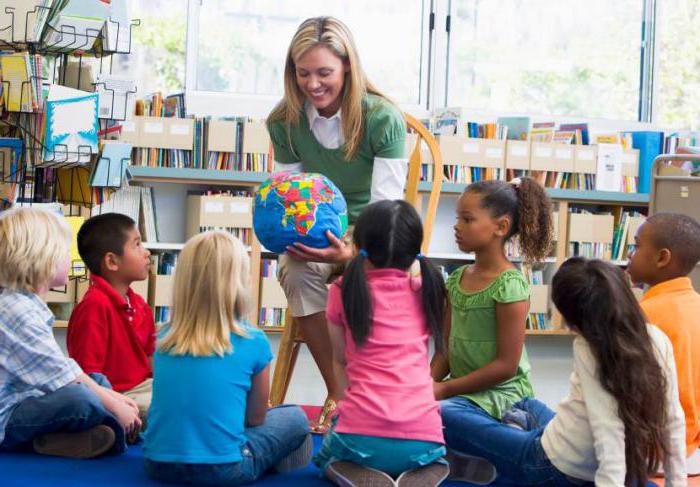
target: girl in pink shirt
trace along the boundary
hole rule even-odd
[[[446,310],[446,293],[442,276],[420,252],[423,236],[421,219],[411,205],[403,201],[384,200],[368,206],[359,217],[353,233],[354,244],[360,250],[346,269],[342,278],[331,286],[326,311],[333,351],[334,371],[344,393],[338,405],[338,414],[324,440],[322,448],[314,461],[330,479],[341,485],[354,484],[395,485],[393,478],[398,477],[398,484],[438,485],[450,471],[442,458],[445,452],[439,406],[434,397],[429,364],[429,340],[432,335],[438,348],[443,346],[441,327]],[[411,278],[409,269],[418,258],[422,278]]]

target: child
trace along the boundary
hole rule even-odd
[[[440,407],[446,430],[445,437],[448,447],[454,447],[454,443],[472,423],[497,422],[517,401],[534,395],[529,376],[530,366],[524,346],[526,321],[529,309],[529,284],[506,256],[504,244],[517,235],[524,258],[528,261],[540,261],[549,253],[552,232],[551,203],[543,188],[531,178],[521,178],[508,183],[501,181],[484,181],[469,185],[458,201],[457,222],[454,227],[455,237],[461,251],[475,253],[475,265],[458,268],[448,279],[447,286],[451,307],[450,316],[446,321],[449,340],[446,353],[437,353],[432,363],[436,399],[442,400]],[[461,470],[472,467],[460,460],[452,465],[454,479],[459,479]],[[495,474],[492,469],[483,468],[485,483]]]
[[[429,337],[433,335],[439,349],[442,344],[441,327],[446,305],[443,280],[436,268],[420,254],[423,233],[420,218],[411,205],[403,201],[384,200],[368,206],[361,214],[354,229],[353,240],[359,252],[346,269],[342,278],[330,287],[327,311],[336,377],[344,392],[338,406],[338,416],[324,440],[322,448],[314,461],[326,475],[340,485],[394,485],[393,477],[399,477],[398,485],[437,485],[447,476],[448,467],[440,462],[445,450],[438,404],[433,395],[428,358]],[[417,258],[420,264],[422,279],[411,278],[407,270]]]
[[[162,329],[154,361],[153,401],[149,411],[144,448],[147,473],[156,480],[204,485],[236,485],[254,481],[273,466],[280,472],[307,465],[311,456],[311,441],[305,414],[297,406],[284,406],[267,410],[269,391],[269,365],[272,355],[265,334],[242,320],[246,313],[247,295],[246,283],[249,278],[249,262],[244,246],[239,240],[224,232],[207,232],[191,238],[180,254],[175,274],[172,322]]]
[[[556,415],[543,404],[533,399],[524,399],[515,406],[528,414],[524,430],[496,422],[467,422],[454,446],[462,452],[482,457],[493,464],[501,477],[518,485],[595,486],[645,485],[648,477],[663,462],[667,486],[686,486],[683,412],[679,402],[672,347],[667,337],[655,327],[648,326],[621,269],[604,261],[573,258],[563,264],[553,278],[552,299],[576,337],[573,344],[574,364],[568,397],[558,406]]]
[[[135,401],[143,419],[151,401],[152,378],[152,358],[155,340],[155,326],[152,312],[142,297],[132,291],[130,286],[133,282],[147,279],[149,272],[149,251],[142,246],[140,235],[135,223],[130,217],[115,213],[107,213],[88,219],[82,226],[77,236],[79,254],[91,273],[91,285],[81,302],[76,306],[70,318],[67,335],[67,347],[69,355],[78,363],[85,372],[104,374],[115,390],[121,392]]]
[[[636,233],[634,249],[629,258],[628,272],[635,283],[643,283],[651,286],[644,296],[640,304],[649,322],[659,327],[669,338],[673,346],[677,369],[680,398],[685,414],[686,424],[686,441],[688,458],[688,474],[700,475],[700,375],[700,295],[693,288],[688,275],[700,260],[700,224],[688,215],[661,213],[649,217]]]
[[[24,450],[33,448],[37,453],[77,458],[92,458],[110,451],[120,453],[125,450],[124,435],[141,426],[136,406],[131,400],[98,384],[84,373],[75,361],[64,356],[53,336],[53,316],[43,300],[51,287],[66,286],[70,262],[69,251],[70,229],[53,214],[38,209],[22,208],[0,213],[0,450]]]

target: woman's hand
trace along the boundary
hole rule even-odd
[[[447,388],[446,382],[441,382],[435,381],[433,385],[434,385],[434,393],[435,399],[439,401],[450,397],[448,393]]]
[[[330,243],[329,247],[321,249],[310,247],[297,242],[292,245],[287,247],[287,253],[296,260],[312,262],[317,262],[337,264],[342,264],[352,259],[353,255],[353,250],[351,245],[346,245],[343,241],[339,239],[331,232],[327,230],[326,235]]]

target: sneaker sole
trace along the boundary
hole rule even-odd
[[[434,463],[429,465],[408,471],[401,474],[396,482],[398,487],[436,487],[446,480],[450,472],[449,465],[438,463]]]
[[[307,434],[303,442],[299,447],[277,463],[274,467],[277,472],[284,473],[304,467],[310,463],[313,453],[313,440],[310,434]]]
[[[53,433],[41,436],[33,441],[34,450],[38,453],[44,455],[83,459],[93,458],[101,455],[109,451],[115,443],[116,438],[113,430],[105,425],[99,425],[85,431],[73,433]]]
[[[331,464],[327,470],[327,476],[337,485],[341,487],[396,487],[395,481],[386,473],[372,468],[366,467],[349,462],[339,461]]]
[[[491,483],[496,479],[497,475],[495,467],[486,459],[472,456],[450,450],[447,456],[450,466],[450,470],[449,479],[452,480],[471,483],[479,485],[487,485]]]

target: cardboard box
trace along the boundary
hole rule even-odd
[[[575,146],[567,144],[555,144],[549,143],[533,142],[531,149],[531,160],[530,169],[536,171],[573,172],[574,168],[574,150]]]
[[[279,282],[276,277],[266,277],[261,279],[261,295],[260,308],[288,308],[287,300],[283,290]]]
[[[530,284],[530,306],[529,313],[549,313],[549,285]]]
[[[192,195],[187,197],[186,232],[187,239],[199,233],[201,227],[252,228],[252,213],[253,197],[237,197],[216,195],[212,196],[202,195]]]
[[[68,304],[75,303],[76,293],[76,280],[69,280],[65,287],[60,287],[52,289],[49,291],[46,297],[46,303]]]
[[[142,129],[142,123],[143,125],[142,117],[133,117],[132,119],[123,121],[121,124],[121,132],[119,140],[125,143],[128,143],[135,147],[140,147],[140,140]]]
[[[173,294],[174,275],[155,275],[153,281],[153,305],[157,307],[164,306],[168,307],[172,305]]]
[[[603,243],[612,243],[613,239],[614,221],[613,215],[580,214],[572,212],[569,216],[569,242],[576,242]]]
[[[226,152],[231,153],[236,151],[238,134],[237,131],[238,123],[234,121],[220,120],[210,120],[208,128],[208,150],[214,152]]]
[[[267,154],[270,150],[270,138],[266,126],[264,122],[244,122],[242,149],[243,153],[262,153]]]
[[[505,165],[506,169],[522,170],[526,170],[530,169],[530,141],[508,140],[506,142],[506,154]]]
[[[137,144],[132,144],[138,147],[183,150],[192,150],[194,138],[194,119],[167,118],[159,117],[141,117],[141,121],[140,132]]]
[[[464,165],[475,167],[503,169],[505,164],[505,141],[492,139],[466,138],[455,135],[443,135],[439,137],[439,147],[445,164]]]
[[[574,169],[574,173],[589,174],[597,174],[597,146],[593,145],[577,145],[574,150],[575,154]]]

